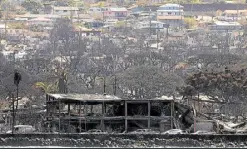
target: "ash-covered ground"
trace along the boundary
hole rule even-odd
[[[0,147],[31,147],[29,148],[36,147],[84,147],[131,147],[156,147],[160,148],[160,147],[164,148],[169,147],[203,147],[201,148],[208,147],[247,147],[247,141],[244,139],[239,139],[239,136],[234,138],[234,136],[229,138],[219,136],[215,137],[211,137],[207,136],[206,137],[198,136],[191,137],[186,138],[186,136],[163,136],[159,137],[155,136],[135,135],[128,136],[124,135],[123,136],[119,135],[114,136],[114,135],[110,136],[100,135],[86,135],[88,136],[78,135],[79,136],[74,135],[70,137],[69,135],[63,136],[53,136],[45,135],[33,136],[29,135],[26,138],[24,134],[23,136],[1,137],[0,142]],[[246,135],[241,137],[246,138]]]

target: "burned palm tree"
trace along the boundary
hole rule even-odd
[[[15,106],[14,108],[15,104],[14,106],[15,100],[13,97],[13,103],[12,107],[13,113],[13,120],[12,131],[12,135],[14,133],[15,119],[15,117],[18,106],[18,98],[19,84],[21,80],[21,74],[16,70],[15,69],[14,78],[14,84],[15,84],[17,88],[16,92],[17,90],[16,97],[16,103],[17,101],[16,106],[16,111],[15,110]]]
[[[16,108],[17,110],[18,104],[18,96],[19,88],[19,84],[21,80],[21,74],[16,70],[15,69],[14,80],[14,84],[15,84],[17,88],[16,92],[17,90],[16,95],[17,101]]]

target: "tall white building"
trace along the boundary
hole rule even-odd
[[[183,10],[183,6],[182,6],[178,4],[166,4],[161,6],[160,6],[158,10],[157,11],[157,21],[162,21],[160,22],[166,23],[170,25],[170,27],[178,27],[183,24],[184,14]]]

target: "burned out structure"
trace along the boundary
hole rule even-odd
[[[104,131],[111,132],[127,132],[142,128],[143,129],[148,128],[159,131],[164,131],[175,127],[173,121],[175,113],[174,112],[174,99],[164,99],[160,98],[152,99],[141,100],[133,99],[122,99],[118,97],[110,95],[92,94],[46,94],[46,126],[48,132],[57,132],[66,133],[71,132],[78,133],[87,131],[91,129],[100,129]]]

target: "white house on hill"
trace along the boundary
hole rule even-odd
[[[170,27],[176,27],[180,26],[183,22],[184,17],[183,6],[182,6],[178,4],[167,4],[160,6],[157,11],[157,21],[162,21],[160,22],[166,23],[170,25]]]

